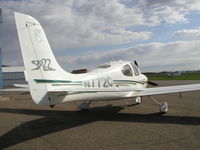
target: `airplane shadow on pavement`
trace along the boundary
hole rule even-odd
[[[62,111],[54,110],[56,111],[46,110],[20,109],[8,109],[6,108],[0,109],[0,112],[8,113],[21,114],[29,115],[44,116],[44,117],[26,122],[18,126],[17,126],[0,137],[0,149],[6,148],[13,145],[20,143],[55,132],[64,130],[82,125],[97,121],[105,121],[128,122],[154,123],[167,124],[191,125],[200,125],[200,117],[190,117],[168,116],[163,116],[159,113],[147,114],[142,114],[120,113],[120,111],[125,108],[118,106],[106,107],[100,107],[92,108],[88,111],[83,112],[81,111]]]

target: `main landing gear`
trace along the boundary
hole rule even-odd
[[[168,103],[166,102],[158,102],[154,97],[150,96],[149,96],[159,107],[161,113],[166,113],[168,110]],[[139,95],[137,98],[136,96],[135,102],[136,100],[136,104],[141,104],[142,103],[142,99]],[[127,106],[131,106],[130,105],[127,100],[124,100]]]
[[[136,104],[141,104],[142,102],[142,98],[138,96],[138,98],[137,96],[135,100]],[[131,106],[126,99],[124,101],[127,106]]]
[[[91,101],[89,101],[81,103],[78,107],[79,109],[85,111],[89,109],[89,105],[91,104]]]
[[[137,104],[141,104],[142,102],[142,98],[140,97],[136,97],[135,101],[136,101]]]
[[[165,113],[168,111],[168,103],[166,102],[159,102],[154,98],[151,96],[150,97],[155,103],[159,105],[160,111],[160,112]]]

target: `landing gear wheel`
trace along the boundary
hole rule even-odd
[[[159,105],[160,111],[162,113],[166,113],[168,110],[168,103],[166,102],[159,102],[154,98],[151,96],[150,97],[155,103]]]
[[[78,106],[79,109],[83,111],[87,111],[89,108],[89,104],[90,106],[91,101],[86,102],[82,103]]]
[[[136,97],[135,101],[136,101],[137,104],[141,104],[142,102],[142,98],[140,97]]]
[[[161,103],[160,104],[160,112],[165,113],[168,111],[168,103],[167,102],[163,102]]]

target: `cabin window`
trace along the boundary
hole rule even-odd
[[[131,63],[131,65],[133,69],[135,76],[139,76],[140,74],[140,72],[138,68],[135,64]]]
[[[122,70],[121,70],[124,75],[127,76],[133,76],[133,73],[131,68],[128,64],[124,66],[123,66]]]

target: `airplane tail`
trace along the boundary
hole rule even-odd
[[[59,65],[56,60],[51,49],[45,34],[42,27],[38,21],[32,17],[27,15],[15,12],[15,17],[18,35],[22,54],[25,67],[25,77],[28,82],[29,87],[32,98],[36,104],[43,105],[53,105],[50,97],[48,93],[48,91],[52,91],[52,87],[50,83],[54,83],[54,82],[66,79],[66,78],[70,80],[70,73],[65,72]]]

